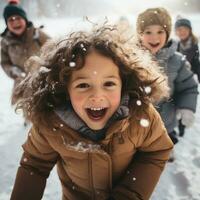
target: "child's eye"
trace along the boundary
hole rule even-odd
[[[145,34],[150,35],[151,33],[151,31],[146,31]]]
[[[157,32],[159,33],[157,34],[162,34],[166,31],[163,30],[161,30]]]
[[[111,81],[108,81],[104,83],[104,86],[109,87],[117,85],[115,83]]]
[[[80,88],[84,89],[85,88],[89,88],[90,87],[89,84],[85,83],[80,83],[82,84],[78,84],[76,87],[76,88]]]

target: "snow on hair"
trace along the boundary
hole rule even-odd
[[[128,38],[124,38],[123,36],[114,25],[109,25],[105,24],[100,26],[95,25],[92,31],[88,32],[80,31],[71,33],[62,39],[52,40],[46,43],[42,49],[40,59],[36,59],[32,58],[32,63],[40,65],[39,66],[50,70],[37,70],[34,74],[27,77],[25,79],[17,88],[13,98],[15,98],[15,104],[17,104],[17,109],[22,108],[27,118],[33,121],[37,121],[50,112],[56,107],[66,103],[67,99],[69,100],[67,89],[67,85],[70,77],[74,70],[78,70],[84,66],[85,58],[91,51],[95,51],[103,55],[112,59],[119,68],[121,79],[122,77],[122,93],[128,93],[130,97],[130,105],[136,105],[137,99],[141,100],[143,105],[148,105],[149,102],[157,102],[164,98],[168,98],[169,90],[167,83],[167,78],[160,69],[156,62],[153,61],[150,54],[141,48],[135,36]],[[145,93],[145,87],[151,87],[151,91],[149,94]],[[136,110],[140,108],[133,108]]]

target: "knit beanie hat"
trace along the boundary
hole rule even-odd
[[[185,18],[182,18],[178,19],[175,23],[175,29],[181,26],[185,26],[191,29],[192,29],[191,22],[187,19]]]
[[[13,2],[11,2],[4,8],[3,15],[3,16],[5,20],[5,21],[7,25],[7,19],[12,16],[14,15],[18,15],[22,17],[24,19],[25,19],[26,22],[28,22],[27,16],[25,11],[24,10],[20,5]]]
[[[136,24],[137,32],[139,34],[143,33],[147,26],[154,25],[159,25],[163,27],[167,34],[167,40],[165,41],[168,41],[169,35],[170,37],[172,22],[171,17],[167,10],[163,8],[150,8],[139,14]]]

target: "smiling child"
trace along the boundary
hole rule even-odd
[[[83,31],[72,33],[62,40],[52,41],[44,46],[41,57],[37,58],[38,64],[43,63],[39,72],[27,77],[18,85],[16,95],[18,109],[22,108],[25,115],[33,124],[26,142],[23,146],[24,152],[21,160],[11,198],[11,200],[38,200],[42,198],[47,178],[54,165],[57,165],[59,178],[63,189],[62,200],[100,200],[149,199],[157,183],[167,161],[173,145],[167,133],[162,120],[152,104],[168,96],[168,88],[166,78],[160,71],[158,66],[150,58],[149,54],[139,49],[135,41],[131,40],[125,41],[115,26],[104,25],[99,27],[94,27],[93,31],[87,32]],[[146,61],[141,60],[146,55]]]

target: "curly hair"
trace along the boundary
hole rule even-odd
[[[129,104],[132,114],[140,115],[142,109],[144,110],[150,102],[156,102],[164,98],[168,97],[168,92],[167,79],[158,66],[151,58],[149,53],[141,48],[134,36],[128,39],[122,37],[117,29],[114,25],[105,25],[98,27],[96,27],[90,32],[73,32],[63,39],[49,41],[42,49],[40,57],[32,57],[30,63],[38,65],[40,69],[32,74],[29,74],[16,88],[12,97],[12,103],[16,105],[16,110],[22,109],[26,118],[33,122],[41,122],[41,120],[45,120],[56,107],[66,104],[67,101],[70,101],[67,89],[68,82],[73,71],[81,69],[84,65],[86,56],[92,51],[96,51],[104,56],[111,58],[115,64],[119,67],[120,75],[122,82],[122,96],[124,93],[129,94],[130,98]],[[143,103],[143,106],[136,106],[137,99]],[[148,87],[151,89],[148,93],[146,89]]]

